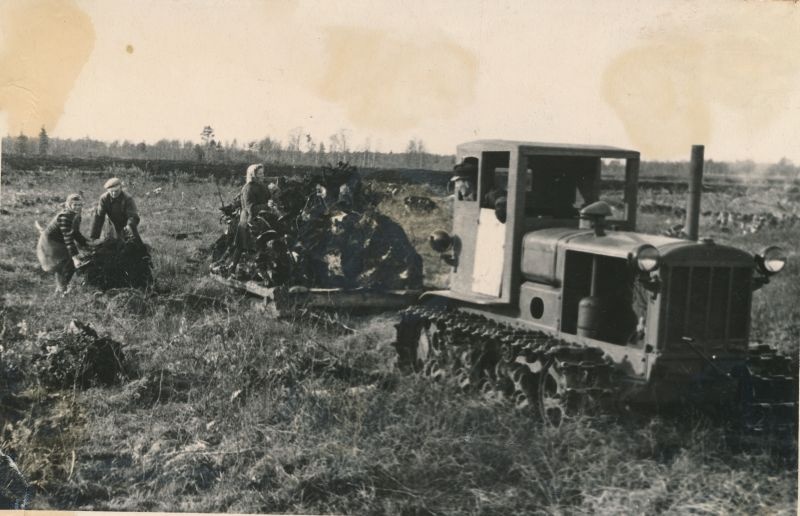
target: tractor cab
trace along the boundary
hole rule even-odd
[[[575,146],[494,140],[482,140],[459,145],[457,152],[459,180],[469,183],[475,195],[455,196],[453,234],[457,236],[451,257],[454,262],[450,288],[455,293],[488,304],[495,302],[512,303],[518,298],[519,268],[523,235],[534,230],[550,228],[579,228],[580,210],[600,199],[602,159],[616,159],[625,161],[625,191],[622,205],[611,214],[605,222],[610,228],[634,230],[636,219],[636,188],[639,160],[639,152],[607,147]]]

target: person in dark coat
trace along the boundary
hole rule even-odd
[[[92,240],[99,239],[106,216],[110,220],[118,236],[121,237],[126,233],[136,240],[140,240],[138,230],[139,218],[138,211],[133,198],[122,190],[122,181],[117,178],[111,178],[104,185],[106,192],[101,195],[95,214],[90,236]]]
[[[260,210],[266,208],[270,197],[269,190],[260,182],[264,171],[263,165],[259,164],[249,165],[246,174],[246,181],[241,192],[241,207],[240,218],[234,240],[234,250],[230,272],[234,274],[243,252],[255,250],[255,240],[250,229],[250,225]]]
[[[77,267],[82,266],[78,246],[88,246],[87,240],[80,232],[81,214],[83,203],[79,194],[69,194],[63,208],[49,223],[45,228],[40,230],[40,234],[37,246],[37,256],[44,272],[54,272],[56,283],[56,292],[66,294],[69,283]]]

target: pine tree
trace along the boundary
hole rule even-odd
[[[49,148],[49,137],[46,130],[44,126],[42,126],[38,137],[39,141],[38,142],[38,155],[47,155]]]

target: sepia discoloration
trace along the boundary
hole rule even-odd
[[[800,83],[800,30],[800,10],[791,6],[771,4],[733,4],[729,10],[720,11],[682,28],[664,29],[611,61],[603,75],[603,96],[620,118],[631,140],[649,158],[661,158],[673,156],[697,142],[707,142],[721,127],[714,126],[715,110],[733,112],[746,130],[755,132],[767,125],[779,115]]]
[[[284,21],[292,16],[297,11],[299,3],[298,0],[261,0],[255,4],[262,15],[266,15],[268,22]]]
[[[469,50],[442,36],[427,36],[404,39],[381,31],[354,27],[335,27],[328,29],[326,45],[328,57],[323,76],[317,88],[320,96],[327,100],[341,104],[354,124],[371,129],[407,129],[426,119],[452,117],[472,101],[478,76],[478,59]]]
[[[0,53],[0,111],[6,112],[8,119],[8,130],[13,134],[19,133],[34,134],[43,126],[50,131],[55,126],[62,113],[70,92],[81,70],[88,59],[94,46],[95,34],[90,17],[80,9],[74,0],[38,0],[29,2],[18,2],[5,4],[2,9],[2,49]]]
[[[701,85],[694,80],[697,74],[698,57],[704,50],[692,41],[655,43],[634,48],[614,60],[604,74],[603,93],[606,100],[615,110],[621,119],[630,138],[648,157],[667,156],[688,148],[694,142],[704,142],[708,140],[711,130],[709,105],[704,97]]]

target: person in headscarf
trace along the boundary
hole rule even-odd
[[[122,237],[127,232],[134,240],[139,240],[138,225],[140,221],[137,208],[132,197],[122,190],[122,181],[115,177],[110,179],[104,184],[105,192],[100,197],[95,214],[90,236],[92,240],[99,239],[106,216],[110,220],[118,236]]]
[[[234,251],[230,271],[235,274],[243,251],[254,251],[255,239],[250,230],[250,225],[260,210],[265,209],[271,197],[269,190],[260,182],[264,172],[263,164],[254,164],[249,166],[246,172],[246,181],[241,192],[241,205],[240,218],[234,241]]]
[[[78,246],[87,246],[87,239],[80,233],[81,213],[83,205],[81,195],[74,193],[69,195],[63,207],[59,212],[40,233],[37,248],[37,256],[44,272],[54,272],[56,283],[56,292],[64,294],[67,292],[69,283],[77,267],[82,266]]]

